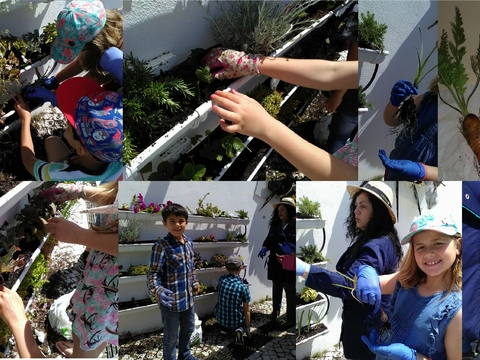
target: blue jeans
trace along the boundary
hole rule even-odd
[[[193,305],[190,309],[180,312],[174,312],[163,306],[160,306],[162,321],[164,325],[163,350],[163,356],[164,360],[176,360],[176,351],[177,337],[178,339],[178,349],[179,351],[178,360],[187,360],[190,356],[190,339],[195,327],[194,319],[195,315]],[[180,325],[180,333],[177,332]]]

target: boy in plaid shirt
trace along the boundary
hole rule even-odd
[[[243,337],[244,333],[243,325],[249,339],[250,337],[250,315],[249,302],[251,302],[251,296],[247,285],[243,283],[239,275],[243,267],[243,262],[238,255],[231,255],[225,263],[225,265],[229,273],[220,277],[218,291],[218,301],[215,307],[214,312],[215,317],[220,324],[228,330],[235,330],[236,345],[244,345],[244,341]]]
[[[188,212],[183,206],[173,203],[162,209],[163,224],[170,232],[163,238],[159,238],[152,248],[150,267],[147,277],[147,285],[151,296],[155,297],[158,301],[164,326],[163,349],[163,359],[168,360],[175,360],[177,339],[178,337],[179,360],[197,360],[190,352],[190,339],[195,327],[194,318],[194,296],[199,292],[199,283],[196,276],[194,264],[194,256],[192,240],[184,235],[185,229],[188,223]],[[177,334],[180,326],[180,335]]]

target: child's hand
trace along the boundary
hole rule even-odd
[[[172,291],[168,289],[164,289],[160,294],[160,304],[168,308],[171,308],[174,300],[175,299],[171,296],[173,293]]]
[[[198,295],[200,292],[200,285],[195,285],[193,288],[193,293],[194,295]]]
[[[14,98],[15,102],[14,107],[17,113],[22,120],[30,120],[31,116],[30,109],[29,107],[21,96],[18,92],[16,98]]]
[[[212,101],[223,107],[213,105],[212,110],[221,117],[220,121],[220,125],[223,130],[231,133],[238,132],[248,136],[252,136],[261,140],[264,139],[268,131],[271,131],[273,125],[277,120],[270,116],[258,102],[251,98],[234,90],[231,92],[221,91],[217,91],[211,97]]]

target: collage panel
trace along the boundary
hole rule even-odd
[[[437,74],[438,5],[443,2],[431,1],[359,1],[360,40],[359,63],[359,87],[364,103],[359,106],[359,180],[375,179],[413,181],[420,180],[438,180],[438,127],[437,102],[438,82]]]
[[[480,68],[479,59],[480,46],[478,42],[479,35],[474,14],[480,10],[480,4],[476,2],[452,1],[441,1],[439,5],[439,81],[440,85],[439,98],[439,141],[442,145],[439,152],[439,163],[441,163],[439,174],[441,180],[479,180],[478,155],[478,115],[480,100],[477,90]]]
[[[258,350],[272,357],[294,358],[296,317],[295,264],[295,193],[293,188],[281,198],[269,197],[270,191],[264,182],[196,182],[193,187],[189,182],[176,181],[172,182],[120,182],[119,204],[123,204],[119,213],[120,226],[118,263],[120,268],[119,295],[119,312],[120,358],[133,359],[139,356],[139,345],[152,357],[162,359],[177,359],[175,345],[178,344],[178,358],[191,359],[241,359],[253,358]],[[129,237],[132,232],[141,234],[135,240]]]

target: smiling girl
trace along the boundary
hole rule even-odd
[[[379,281],[382,294],[393,294],[393,315],[391,319],[391,329],[379,336],[373,332],[368,340],[364,335],[362,339],[377,356],[377,359],[403,359],[407,360],[424,359],[460,359],[462,355],[462,310],[462,297],[461,292],[462,282],[461,237],[459,229],[450,215],[441,214],[429,211],[414,219],[408,235],[402,240],[402,244],[411,244],[397,274],[380,276]],[[368,278],[371,284],[377,282],[376,274],[368,269],[360,269],[359,278]],[[356,287],[359,300],[369,302],[362,295],[364,285],[359,282]]]

